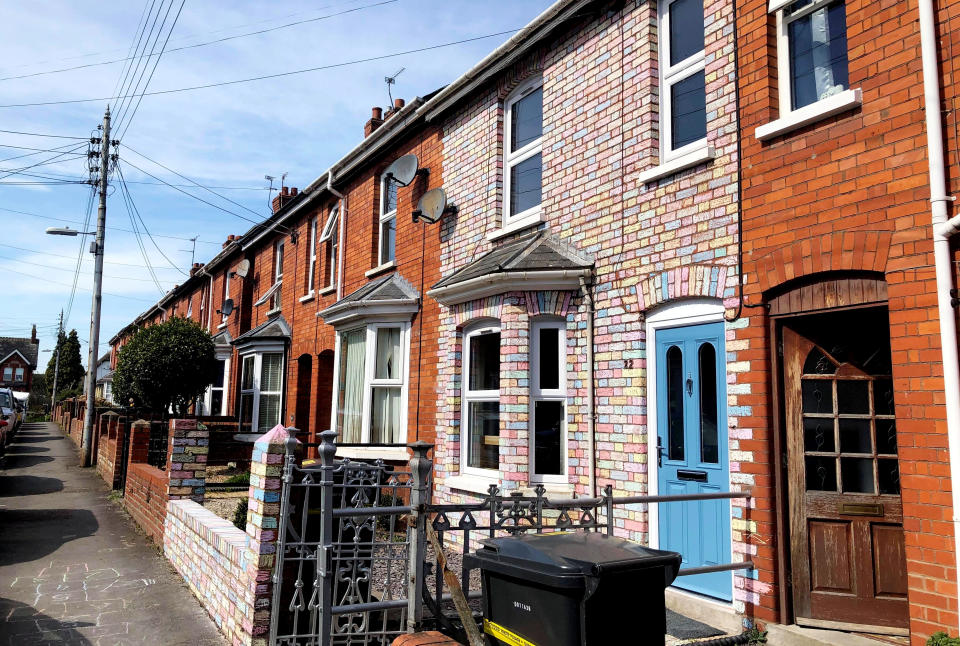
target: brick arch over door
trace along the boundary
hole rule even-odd
[[[755,268],[760,291],[765,292],[790,281],[818,273],[852,271],[885,273],[892,235],[890,231],[848,231],[828,234],[822,236],[800,240],[777,249],[756,259]]]
[[[649,310],[667,302],[683,298],[713,298],[724,299],[728,281],[736,276],[732,268],[721,265],[697,264],[683,266],[649,275],[640,280],[636,286],[638,306],[641,312]]]

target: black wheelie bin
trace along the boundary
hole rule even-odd
[[[602,646],[617,644],[662,644],[665,633],[664,591],[676,578],[681,562],[681,554],[648,548],[625,539],[598,533],[557,532],[483,540],[481,549],[465,558],[467,567],[480,567],[482,577],[484,629],[488,645],[495,646]]]

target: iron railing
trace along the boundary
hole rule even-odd
[[[542,484],[528,493],[516,491],[505,494],[494,484],[478,502],[458,504],[434,503],[430,500],[432,464],[427,454],[433,446],[422,442],[409,445],[414,455],[403,470],[379,461],[368,463],[336,458],[335,432],[324,431],[319,448],[319,464],[297,466],[296,440],[288,440],[283,479],[269,644],[283,646],[315,645],[320,646],[387,646],[401,633],[435,627],[465,643],[466,636],[458,615],[450,607],[451,594],[445,588],[437,555],[427,540],[428,521],[452,569],[458,570],[462,591],[469,600],[481,597],[471,569],[464,566],[462,556],[472,551],[478,538],[546,531],[590,531],[614,534],[616,510],[625,506],[710,500],[750,499],[750,491],[666,496],[614,496],[610,485],[597,497],[549,499]],[[680,570],[680,576],[753,568],[751,560]],[[480,619],[476,606],[473,619]]]
[[[158,422],[151,420],[147,456],[147,463],[150,465],[162,470],[166,470],[168,446],[169,441],[167,424],[162,422]]]

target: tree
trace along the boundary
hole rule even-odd
[[[176,414],[186,414],[189,407],[214,379],[217,369],[213,338],[196,323],[181,317],[173,317],[165,322],[137,330],[128,343],[120,349],[113,381],[115,400],[124,405],[131,402],[137,406],[143,406],[158,412],[166,412],[172,407]]]
[[[57,343],[46,370],[46,382],[51,390],[53,387],[57,356],[59,350],[59,370],[57,374],[57,401],[61,400],[77,391],[82,392],[85,371],[82,363],[80,342],[76,330],[72,329],[68,335],[60,332]]]

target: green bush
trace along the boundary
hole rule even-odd
[[[246,524],[248,508],[248,499],[244,498],[237,506],[234,515],[233,524],[238,528],[242,530],[246,530]]]
[[[960,646],[960,638],[950,638],[946,632],[938,632],[930,637],[927,642],[927,646]]]
[[[250,472],[242,472],[244,473],[239,473],[229,476],[224,482],[224,484],[231,485],[248,485],[250,480]]]

